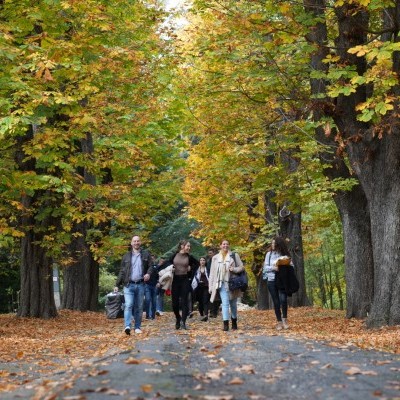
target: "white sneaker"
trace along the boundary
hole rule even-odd
[[[282,324],[284,329],[289,329],[289,324],[288,326],[287,318],[283,318],[282,320]]]
[[[142,330],[138,328],[135,329],[135,334],[141,334],[142,332]]]
[[[131,329],[128,325],[126,328],[125,326],[124,332],[128,335],[130,335]]]
[[[276,326],[276,330],[281,330],[283,329],[283,325],[282,321],[279,321]]]

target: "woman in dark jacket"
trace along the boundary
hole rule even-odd
[[[205,257],[200,257],[199,261],[200,265],[196,271],[193,278],[192,283],[193,294],[198,302],[198,306],[199,312],[201,316],[201,321],[208,321],[209,313],[209,302],[210,298],[209,287],[209,276],[206,265],[206,261]]]
[[[284,238],[277,236],[272,242],[270,251],[266,253],[263,269],[263,279],[267,281],[267,286],[273,302],[277,322],[276,329],[278,330],[290,328],[289,327],[287,319],[288,307],[287,299],[288,295],[282,286],[282,278],[279,274],[280,265],[287,263],[291,265],[290,254],[285,241]]]
[[[191,243],[187,240],[181,240],[178,245],[178,250],[169,260],[166,264],[167,266],[173,264],[174,268],[174,273],[171,290],[172,302],[172,306],[176,319],[176,323],[175,325],[176,329],[187,329],[186,322],[188,316],[189,302],[190,281],[193,273],[199,266],[199,262],[194,257],[190,255]],[[182,316],[180,313],[180,306],[182,309]]]

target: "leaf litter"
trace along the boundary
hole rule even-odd
[[[151,324],[144,324],[143,334],[139,336],[126,336],[122,329],[122,320],[108,320],[103,313],[61,310],[58,317],[50,320],[19,318],[12,314],[0,314],[0,392],[12,391],[22,385],[26,385],[42,375],[53,375],[60,372],[72,371],[76,374],[70,380],[78,379],[80,370],[91,365],[91,359],[99,359],[134,349],[135,341],[148,340],[149,337],[158,337],[162,340],[165,330],[165,324],[173,325],[173,313],[166,313]],[[313,307],[302,307],[289,309],[290,329],[279,333],[290,339],[305,338],[324,342],[333,347],[342,349],[354,346],[364,349],[372,349],[400,354],[400,326],[368,330],[364,327],[364,320],[346,319],[343,311],[329,310]],[[200,323],[185,333],[192,341],[207,335],[209,345],[201,347],[200,351],[211,358],[217,358],[220,351],[226,343],[235,341],[235,335],[245,331],[248,336],[275,336],[275,318],[272,310],[250,310],[240,311],[240,321],[239,332],[228,335],[221,328],[221,321],[218,319],[210,323]],[[207,375],[197,379],[205,383],[211,379],[219,379],[223,375],[226,364],[222,358],[218,358],[220,368],[208,371]],[[130,358],[125,363],[140,363],[152,365],[157,363],[151,358]],[[370,375],[372,371],[364,371],[351,366],[346,372],[350,379],[354,374]],[[247,374],[256,373],[251,365],[241,367],[236,371]],[[45,391],[55,383],[50,381],[41,381],[39,393]],[[105,369],[98,370],[90,369],[90,375],[108,374]],[[274,374],[264,377],[270,382],[276,379],[280,372],[278,368]],[[227,396],[204,396],[210,400],[232,398]],[[241,384],[240,379],[234,378],[230,384]],[[149,385],[141,389],[146,393],[152,390]],[[251,346],[253,341],[247,340],[247,345]],[[391,364],[386,361],[376,361],[380,363]],[[329,364],[319,368],[330,368]],[[154,373],[149,367],[149,374]],[[183,335],[182,331],[175,334]]]

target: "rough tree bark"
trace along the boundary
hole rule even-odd
[[[20,265],[21,285],[18,310],[17,315],[23,317],[34,317],[48,319],[57,316],[57,312],[54,299],[53,288],[53,275],[52,271],[53,261],[51,257],[47,254],[46,249],[42,246],[46,232],[56,225],[49,216],[40,222],[36,220],[37,202],[41,203],[46,193],[42,191],[37,191],[33,196],[23,195],[21,201],[26,211],[20,220],[20,227],[25,230],[25,235],[21,240],[21,256]],[[31,159],[28,161],[24,160],[26,156],[23,150],[24,145],[33,138],[33,127],[31,127],[24,136],[19,136],[16,140],[16,149],[15,158],[16,164],[21,171],[35,171],[35,160]]]
[[[73,261],[71,265],[67,266],[64,270],[64,280],[62,302],[62,308],[83,311],[96,311],[98,307],[99,279],[99,268],[98,264],[94,259],[87,238],[88,231],[91,227],[87,220],[74,224],[72,231],[73,240],[69,248]],[[88,132],[87,137],[81,140],[80,150],[89,157],[94,152],[92,136]],[[80,172],[86,184],[95,185],[95,178],[85,167]]]
[[[294,213],[289,212],[284,214],[280,213],[279,223],[281,236],[289,239],[289,250],[296,270],[296,274],[300,284],[299,291],[292,296],[289,300],[289,304],[294,307],[309,305],[309,301],[307,297],[304,267],[303,246],[301,231],[301,213]]]
[[[374,289],[374,263],[372,253],[372,242],[369,207],[367,198],[362,185],[356,185],[352,190],[337,193],[334,199],[339,211],[342,223],[345,255],[346,277],[346,314],[348,318],[353,317],[361,318],[366,317],[371,307]],[[327,73],[328,65],[323,61],[329,53],[327,29],[324,19],[326,10],[326,4],[324,0],[306,0],[304,3],[306,11],[320,18],[320,22],[314,25],[306,39],[317,46],[311,58],[311,69]],[[321,154],[321,158],[325,164],[329,164],[331,168],[325,169],[326,176],[331,179],[340,178],[357,178],[352,175],[343,159],[335,153],[338,147],[333,131],[328,137],[324,129],[320,128],[316,130],[316,139],[321,143],[328,146],[330,150]],[[322,79],[310,79],[311,94],[320,98],[314,101],[314,117],[317,121],[326,116],[334,118],[338,116],[338,105],[331,99],[321,97],[326,95],[326,81]],[[354,108],[354,98],[350,100],[347,96],[345,109]],[[359,26],[357,21],[353,21],[354,26]],[[358,97],[363,96],[362,92],[358,93]],[[360,64],[361,69],[366,67]],[[353,42],[352,46],[357,43]]]
[[[253,252],[253,264],[251,268],[256,280],[256,294],[257,308],[261,310],[265,310],[270,308],[270,303],[269,299],[267,286],[266,282],[262,278],[262,269],[265,255],[261,248],[256,248]],[[255,196],[252,201],[247,208],[247,213],[249,217],[249,224],[250,234],[249,241],[253,241],[256,238],[261,236],[261,230],[257,224],[256,226],[253,222],[259,219],[259,214],[254,212],[254,210],[258,204],[258,200]]]
[[[357,174],[367,199],[371,226],[372,250],[374,265],[374,294],[370,313],[367,320],[369,326],[394,325],[400,324],[400,221],[398,217],[400,209],[400,150],[399,107],[398,100],[392,113],[388,113],[378,126],[357,122],[357,113],[354,107],[366,99],[366,88],[362,87],[355,93],[349,97],[340,96],[337,100],[338,111],[335,116],[335,121],[347,144],[346,148],[352,167]],[[366,62],[364,58],[348,53],[347,49],[356,45],[367,43],[368,38],[367,34],[369,17],[366,12],[355,8],[353,4],[346,4],[336,10],[339,32],[337,43],[342,62],[348,65],[355,65],[359,73],[366,71]],[[386,28],[392,31],[394,41],[398,41],[398,33],[400,20],[399,13],[399,4],[396,9],[387,10],[391,13],[392,21]],[[398,76],[400,67],[397,53],[393,58],[393,71]],[[393,95],[398,98],[399,86],[393,89]]]

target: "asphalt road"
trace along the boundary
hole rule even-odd
[[[400,399],[400,356],[388,353],[362,350],[352,347],[332,347],[318,342],[279,335],[267,336],[244,330],[230,331],[223,335],[222,341],[218,343],[217,335],[208,337],[195,336],[190,331],[177,331],[168,326],[162,339],[143,335],[130,351],[99,360],[90,360],[89,365],[72,372],[47,377],[42,382],[30,383],[25,387],[10,393],[1,393],[1,400],[22,398],[39,400],[132,399],[193,399],[216,400],[250,399],[254,400],[269,399],[358,399],[367,400]]]

